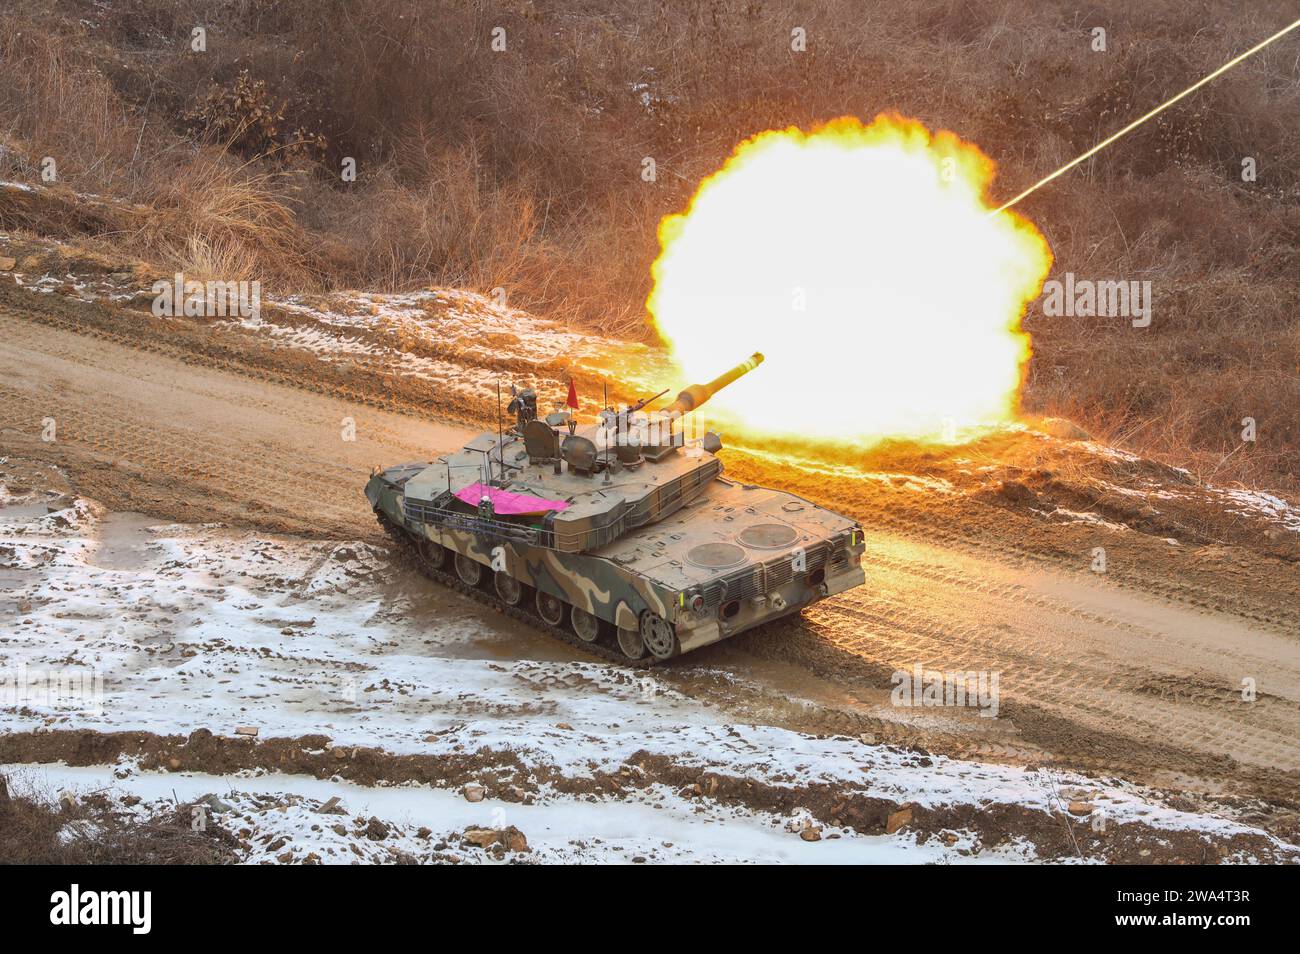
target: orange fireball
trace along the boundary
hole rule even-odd
[[[932,133],[916,121],[884,114],[865,127],[854,118],[838,119],[806,132],[796,128],[764,132],[742,143],[719,171],[702,182],[684,214],[667,216],[659,226],[661,252],[652,269],[654,289],[646,304],[685,381],[707,380],[739,356],[758,349],[768,356],[762,372],[741,379],[710,402],[709,413],[759,435],[811,436],[869,440],[889,436],[939,440],[968,427],[1012,420],[1031,343],[1019,325],[1027,303],[1038,295],[1053,260],[1047,243],[1035,227],[1012,211],[996,212],[987,195],[995,164],[976,147],[947,132]]]

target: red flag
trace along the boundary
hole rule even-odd
[[[568,394],[565,404],[572,409],[577,410],[579,406],[576,388],[574,381],[570,380],[568,388]]]

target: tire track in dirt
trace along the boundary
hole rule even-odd
[[[804,659],[814,671],[837,665],[822,648],[829,644],[863,662],[856,673],[842,665],[836,677],[887,693],[894,670],[910,671],[914,664],[943,671],[990,670],[999,672],[1003,711],[995,722],[1014,725],[1017,734],[1008,743],[1101,771],[1123,770],[1138,778],[1167,780],[1174,772],[1226,780],[1229,784],[1293,800],[1300,767],[1300,658],[1295,639],[1226,615],[1208,614],[1136,595],[1116,587],[992,564],[912,542],[875,537],[867,550],[868,586],[816,605],[782,631],[779,648],[765,633],[751,637],[752,651]],[[1256,679],[1257,699],[1244,702],[1241,679]],[[1094,757],[1104,739],[1104,758]]]
[[[51,458],[68,470],[82,492],[116,509],[158,513],[181,520],[251,522],[272,530],[346,536],[373,536],[373,524],[361,492],[373,463],[429,458],[462,442],[463,432],[451,426],[426,422],[281,385],[252,380],[27,322],[0,310],[0,365],[6,372],[0,394],[3,452]],[[54,441],[42,441],[43,421],[54,421]],[[356,424],[355,441],[344,438],[348,418]]]
[[[921,515],[914,508],[869,525],[868,588],[832,599],[797,617],[682,660],[671,679],[690,695],[718,699],[737,712],[809,731],[860,734],[967,756],[1076,765],[1157,782],[1184,775],[1292,802],[1300,780],[1300,671],[1295,638],[1284,635],[1287,615],[1266,607],[1263,623],[1208,610],[1216,600],[1235,608],[1233,597],[1206,588],[1205,608],[1059,572],[1066,557],[1046,558],[1019,548],[1008,534],[982,542],[941,526],[947,514]],[[68,469],[79,490],[118,510],[138,510],[188,522],[227,521],[277,531],[370,538],[376,533],[360,490],[372,463],[428,458],[463,441],[464,430],[377,408],[381,397],[351,400],[356,391],[304,373],[296,377],[275,370],[270,347],[254,367],[161,342],[142,342],[100,326],[76,329],[29,320],[21,308],[0,305],[0,452],[50,459]],[[983,720],[972,711],[900,710],[889,705],[890,672],[918,662],[930,668],[999,670],[1003,673],[1003,717]],[[762,685],[765,669],[756,663],[787,662],[844,692],[844,700],[808,707],[778,684]],[[732,667],[753,669],[757,689],[728,691],[712,674]],[[1260,672],[1260,699],[1245,708],[1233,699],[1241,677]],[[44,417],[57,420],[58,441],[39,440]],[[343,441],[339,432],[344,417],[356,420],[357,441]],[[807,494],[796,473],[771,481]],[[1199,599],[1194,588],[1173,588],[1180,596]],[[850,510],[879,510],[856,499]]]

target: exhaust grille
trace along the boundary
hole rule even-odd
[[[786,556],[775,560],[745,568],[708,584],[704,590],[706,606],[714,608],[731,599],[743,599],[767,593],[789,583],[795,576],[792,556]],[[822,567],[826,562],[830,545],[818,544],[806,549],[806,568],[798,575],[804,575]]]

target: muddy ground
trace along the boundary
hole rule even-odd
[[[984,435],[958,447],[798,448],[743,444],[722,454],[731,474],[791,490],[858,517],[868,529],[867,586],[819,604],[803,615],[678,660],[660,677],[677,692],[739,720],[813,734],[845,736],[983,762],[1112,776],[1201,799],[1247,802],[1252,823],[1285,838],[1295,835],[1300,774],[1300,527],[1290,527],[1293,510],[1269,514],[1254,497],[1224,497],[1174,470],[1088,444],[1021,430]],[[69,492],[99,501],[112,513],[383,546],[360,491],[371,465],[431,457],[458,444],[493,413],[477,377],[476,351],[443,338],[434,351],[451,370],[443,380],[393,369],[390,340],[382,348],[341,354],[236,322],[154,318],[127,297],[86,294],[86,275],[109,281],[108,264],[95,271],[83,262],[45,294],[0,276],[0,454],[9,459],[8,492],[64,479]],[[890,703],[891,674],[918,664],[930,669],[996,671],[1002,696],[996,719],[968,709],[901,708]],[[530,362],[528,335],[494,337],[501,367],[543,387],[565,378],[563,355]],[[56,732],[6,740],[3,763],[63,759],[67,745]],[[496,651],[506,658],[536,657],[536,635],[488,618]],[[579,377],[607,356],[614,370],[638,357],[597,341],[582,355]],[[312,313],[271,307],[266,324],[300,330]],[[457,614],[481,617],[483,609],[446,596]],[[472,386],[457,388],[454,369],[459,359]],[[1106,550],[1106,573],[1094,572],[1096,547]],[[409,352],[424,355],[429,345],[407,338]],[[24,279],[48,266],[46,250]],[[145,280],[116,272],[121,287]],[[391,573],[407,572],[394,555]]]

